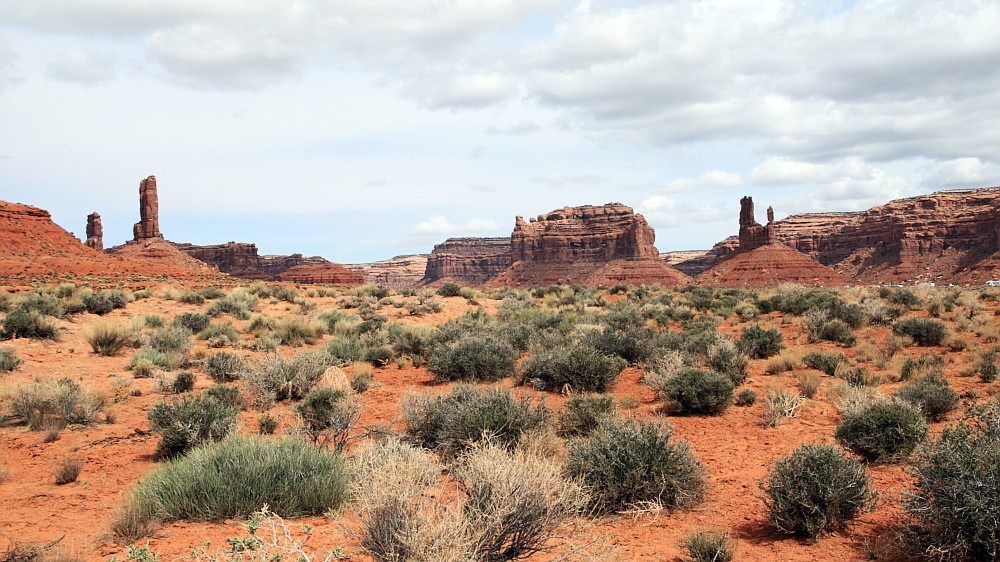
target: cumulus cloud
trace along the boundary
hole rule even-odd
[[[734,215],[733,210],[708,201],[693,201],[685,199],[680,200],[662,195],[654,195],[642,201],[638,206],[639,212],[655,227],[673,228],[682,224],[701,223],[710,223],[731,220]]]
[[[836,162],[823,164],[785,158],[769,158],[753,168],[751,175],[751,181],[756,185],[769,187],[808,184],[825,183],[843,179],[862,179],[868,177],[872,174],[872,168],[858,158],[847,158]]]
[[[104,83],[114,77],[118,60],[114,54],[89,52],[73,47],[64,50],[52,61],[48,65],[48,72],[50,76],[58,80],[77,83],[84,85],[95,85]]]
[[[439,241],[440,238],[452,235],[472,236],[495,231],[499,228],[496,222],[490,219],[475,218],[461,224],[454,224],[446,217],[442,215],[435,215],[419,223],[412,229],[411,238],[422,241]]]
[[[993,162],[982,160],[978,158],[970,157],[968,158],[960,158],[934,164],[925,169],[922,176],[922,183],[932,189],[995,186],[1000,185],[1000,166]]]

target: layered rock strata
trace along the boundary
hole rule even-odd
[[[849,282],[845,276],[788,246],[778,242],[775,233],[773,209],[768,207],[768,224],[761,225],[755,221],[752,197],[743,197],[740,202],[738,246],[723,259],[697,277],[697,282],[720,287],[768,287],[786,283],[817,286],[841,285]]]
[[[347,285],[357,285],[365,282],[364,276],[321,257],[305,257],[301,254],[259,256],[257,246],[251,243],[240,243],[232,241],[224,244],[210,245],[172,244],[177,250],[192,258],[216,268],[221,272],[240,278],[256,280],[274,280],[301,283],[313,283]]]
[[[527,221],[518,215],[511,238],[512,266],[489,282],[489,286],[511,286],[520,287],[559,284],[609,285],[617,283],[675,285],[689,282],[690,278],[674,269],[659,259],[659,253],[653,245],[655,234],[644,218],[625,205],[612,203],[600,206],[566,207]]]
[[[366,282],[377,283],[395,289],[411,288],[417,286],[425,276],[429,256],[425,254],[415,254],[413,255],[403,255],[370,263],[356,264],[346,264],[345,267],[364,276]]]
[[[209,245],[175,244],[177,248],[193,258],[215,267],[221,272],[240,278],[264,280],[273,277],[263,272],[263,258],[258,254],[258,250],[255,244],[230,241],[224,244]]]
[[[86,229],[86,237],[85,245],[99,251],[103,251],[103,228],[100,213],[94,212],[87,216],[88,218]]]
[[[140,198],[140,222],[136,223],[133,228],[134,240],[142,240],[152,238],[163,238],[159,229],[158,214],[158,198],[156,180],[155,176],[151,175],[140,182],[139,190]]]
[[[477,286],[485,283],[510,267],[512,263],[511,237],[479,238],[468,237],[464,238],[451,238],[442,243],[435,245],[428,259],[421,285],[439,285],[449,282],[464,286]]]

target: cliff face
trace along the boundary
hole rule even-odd
[[[655,234],[644,218],[625,205],[613,203],[601,206],[569,207],[557,210],[526,222],[517,216],[511,239],[513,265],[487,284],[493,286],[538,286],[576,283],[594,286],[620,283],[674,285],[686,283],[691,280],[659,259],[659,253],[653,245]]]
[[[228,242],[224,244],[211,245],[175,244],[177,248],[194,258],[215,267],[221,272],[229,274],[233,276],[250,279],[269,279],[270,275],[264,274],[262,266],[263,259],[259,254],[255,244],[249,243]]]
[[[215,267],[221,272],[240,278],[259,280],[274,280],[301,283],[315,283],[345,285],[357,285],[365,282],[364,276],[350,270],[339,264],[333,263],[321,257],[305,257],[301,254],[259,256],[256,244],[248,243],[229,242],[224,244],[211,245],[173,244],[179,251],[190,257]]]
[[[274,279],[278,281],[301,283],[339,285],[359,285],[365,282],[364,276],[348,269],[342,265],[324,261],[326,263],[316,264],[303,264],[293,266],[275,275]]]
[[[427,266],[429,256],[425,254],[396,256],[392,258],[364,264],[346,264],[345,267],[364,276],[366,282],[378,283],[394,289],[402,289],[416,287],[424,277]]]
[[[941,191],[927,195],[897,200],[862,212],[801,214],[774,222],[775,239],[862,283],[979,282],[1000,277],[997,267],[1000,262],[1000,188],[990,188]],[[739,242],[732,237],[715,245],[706,257],[717,262],[732,252]],[[682,261],[678,268],[698,268],[701,264]]]
[[[466,286],[475,286],[483,284],[508,268],[512,263],[511,237],[496,237],[494,238],[451,238],[442,243],[435,245],[428,259],[421,285],[441,284],[445,282],[451,282]]]
[[[141,181],[139,186],[140,202],[140,221],[133,226],[134,240],[138,241],[150,238],[163,238],[159,229],[158,214],[158,197],[156,180],[155,176],[148,176],[146,179]]]

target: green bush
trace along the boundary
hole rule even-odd
[[[208,346],[214,348],[237,346],[241,340],[240,333],[229,320],[222,323],[211,324],[196,335],[199,340],[205,341]]]
[[[202,305],[206,302],[206,298],[201,294],[197,292],[186,292],[177,297],[177,301],[188,304],[197,305]]]
[[[727,409],[733,401],[734,385],[730,378],[722,374],[695,368],[685,368],[672,377],[667,384],[664,394],[670,405],[670,411],[682,414],[697,414],[718,415]]]
[[[582,344],[592,347],[606,355],[615,355],[634,365],[647,362],[656,351],[654,332],[645,328],[626,324],[616,328],[612,322],[612,325],[601,330],[595,330],[587,334],[583,339]]]
[[[921,346],[937,346],[941,345],[947,335],[947,328],[940,322],[935,320],[918,318],[906,318],[893,324],[893,332],[897,335],[911,337],[916,345]]]
[[[314,352],[301,354],[290,359],[286,359],[276,355],[270,355],[248,370],[244,378],[256,389],[256,394],[272,396],[277,400],[291,399],[296,400],[301,399],[319,380],[330,364],[329,356],[323,353]]]
[[[167,326],[154,330],[149,335],[149,347],[157,351],[168,353],[181,353],[189,349],[191,345],[189,338],[191,334],[187,329],[177,326]]]
[[[90,313],[98,315],[104,315],[112,311],[114,307],[110,300],[104,294],[98,293],[88,293],[81,296],[81,301],[85,310]]]
[[[979,361],[976,366],[976,372],[982,381],[987,383],[995,381],[1000,373],[1000,369],[997,365],[997,351],[987,351],[982,353]]]
[[[533,403],[529,398],[517,398],[508,390],[497,388],[479,390],[474,387],[459,385],[450,394],[431,397],[424,395],[410,395],[402,404],[403,416],[407,433],[422,446],[441,450],[447,453],[454,453],[484,439],[491,439],[506,447],[513,447],[524,433],[543,427],[548,424],[548,411],[543,405]]]
[[[945,362],[942,355],[934,353],[928,352],[923,354],[917,359],[907,357],[900,369],[900,380],[904,381],[922,376],[926,376],[932,374],[943,375]]]
[[[19,305],[5,315],[3,320],[0,335],[4,339],[23,338],[57,339],[57,331],[54,325],[48,317],[41,312]]]
[[[574,392],[605,392],[613,385],[622,369],[626,366],[625,361],[619,357],[603,355],[592,347],[578,344],[576,345],[560,346],[538,351],[525,362],[523,369],[523,382],[532,384],[542,389],[559,391],[570,390]]]
[[[942,432],[940,439],[927,444],[917,451],[914,461],[915,489],[906,507],[915,519],[917,531],[914,535],[916,550],[935,553],[940,560],[963,560],[968,559],[990,561],[1000,558],[1000,487],[1000,415],[997,404],[993,402],[985,407],[970,410],[969,418]]]
[[[237,353],[227,352],[218,352],[206,357],[204,364],[204,372],[214,381],[218,383],[229,382],[240,379],[247,370],[247,364],[243,356]]]
[[[751,389],[744,389],[735,397],[735,404],[739,406],[748,406],[752,405],[756,402],[757,398],[757,393]]]
[[[726,337],[707,347],[707,365],[711,370],[728,376],[737,387],[746,380],[746,369],[749,359],[747,355],[738,349],[736,344]]]
[[[333,444],[339,449],[345,444],[360,415],[361,409],[360,403],[355,396],[342,390],[329,387],[320,387],[309,392],[295,408],[297,414],[302,424],[304,433],[314,442],[318,442],[322,437],[324,443]]]
[[[205,313],[209,316],[213,317],[223,314],[230,314],[235,318],[241,320],[246,320],[250,318],[252,312],[257,304],[257,297],[248,292],[242,292],[238,290],[234,290],[225,296],[214,301],[207,309]]]
[[[234,386],[228,386],[224,384],[217,384],[204,391],[205,397],[213,399],[227,407],[234,407],[242,410],[244,403],[243,398],[238,388]]]
[[[435,350],[427,366],[437,381],[480,381],[487,382],[496,381],[514,374],[517,358],[517,354],[511,346],[497,337],[487,336],[468,336]]]
[[[461,287],[454,283],[449,283],[444,284],[440,287],[436,291],[439,296],[446,297],[454,297],[459,296]]]
[[[844,447],[870,461],[898,459],[909,455],[917,445],[927,438],[928,426],[919,411],[909,404],[896,400],[878,400],[866,406],[845,412],[841,421],[835,430],[835,437]]]
[[[565,436],[583,436],[590,435],[604,423],[614,418],[616,414],[615,401],[611,396],[579,395],[571,397],[566,403],[564,411],[559,417],[559,434]]]
[[[769,512],[771,522],[778,530],[791,534],[804,534],[812,538],[818,537],[825,529],[837,527],[874,507],[875,494],[863,465],[859,461],[849,458],[834,445],[807,444],[800,447],[787,456],[780,458],[761,487],[765,495],[764,502]]]
[[[865,387],[874,387],[879,385],[882,381],[881,377],[877,374],[871,372],[864,367],[859,366],[851,368],[841,369],[837,375],[851,386],[858,388]]]
[[[104,356],[115,356],[125,347],[137,345],[139,337],[130,325],[114,325],[104,322],[100,322],[83,331],[84,336],[94,353]]]
[[[63,316],[65,303],[58,297],[54,295],[41,293],[31,293],[21,297],[17,305],[14,310],[21,309],[28,311],[34,311],[45,316],[49,316],[59,318]],[[70,294],[64,294],[67,298]]]
[[[129,363],[126,368],[130,370],[135,370],[137,366],[147,364],[160,367],[167,370],[177,369],[186,365],[187,361],[183,354],[176,352],[171,352],[159,351],[149,347],[143,347],[131,358]]]
[[[776,329],[763,329],[759,326],[755,325],[742,330],[738,345],[742,351],[752,358],[767,358],[777,354],[784,348],[782,333]]]
[[[857,339],[849,325],[845,322],[837,319],[824,322],[818,331],[817,338],[822,341],[829,341],[843,344],[850,347],[855,345]]]
[[[0,348],[0,373],[6,373],[15,370],[23,361],[15,355],[14,352],[8,349],[4,349]]]
[[[181,372],[176,374],[171,384],[171,391],[175,394],[181,394],[193,390],[195,381],[193,373],[189,372]]]
[[[88,424],[96,422],[106,406],[107,400],[103,394],[84,389],[79,383],[67,378],[60,379],[42,378],[31,383],[18,386],[10,390],[3,401],[13,416],[27,423],[30,430],[35,431],[42,429],[50,422],[56,422],[57,427],[69,424]]]
[[[198,445],[209,442],[222,440],[237,427],[238,407],[223,404],[213,398],[203,395],[194,397],[187,397],[171,402],[162,402],[154,406],[148,414],[152,430],[162,435],[156,451],[158,458],[168,459],[181,455]]]
[[[705,490],[704,469],[690,451],[687,443],[672,440],[672,427],[667,424],[632,420],[622,420],[605,424],[588,438],[571,443],[567,458],[567,473],[581,478],[592,494],[592,508],[598,512],[611,512],[627,509],[643,502],[654,502],[666,507],[688,507],[700,501]]]
[[[735,549],[728,532],[721,532],[698,530],[686,537],[683,543],[691,558],[692,562],[731,562],[735,557]]]
[[[183,313],[173,318],[172,324],[185,328],[191,333],[199,333],[208,327],[210,323],[209,315],[197,313]]]
[[[904,386],[897,391],[896,396],[900,399],[918,408],[925,417],[934,421],[939,421],[956,408],[959,401],[959,394],[951,388],[947,380],[941,374],[931,373],[917,381]]]
[[[347,499],[350,475],[340,455],[331,451],[311,446],[301,439],[293,438],[278,439],[248,436],[233,438],[193,450],[190,454],[160,467],[143,477],[129,494],[114,526],[118,527],[121,521],[144,521],[150,524],[156,521],[183,520],[217,520],[247,517],[265,505],[272,512],[283,517],[319,515],[342,506]]]

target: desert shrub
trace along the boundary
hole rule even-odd
[[[183,353],[161,351],[148,347],[143,347],[131,358],[129,363],[126,368],[134,371],[137,366],[142,366],[148,364],[160,367],[167,370],[172,370],[182,367],[187,364],[187,360]],[[136,374],[136,376],[141,378],[141,375]]]
[[[719,340],[708,348],[707,365],[711,370],[728,376],[737,387],[746,380],[746,367],[749,361],[747,355],[740,351],[736,344],[727,338]]]
[[[512,447],[525,433],[545,426],[549,422],[547,409],[526,397],[518,399],[508,390],[496,388],[480,389],[463,385],[455,388],[450,394],[431,397],[424,395],[410,395],[405,398],[401,406],[407,433],[421,446],[439,449],[446,453],[459,451],[487,437],[504,446]]]
[[[101,293],[92,292],[81,295],[81,301],[85,310],[90,313],[98,315],[104,315],[112,311],[114,307],[108,297]]]
[[[198,293],[206,299],[211,300],[217,299],[225,296],[225,291],[218,286],[212,285],[211,286],[207,286],[199,290]]]
[[[310,321],[300,318],[291,317],[279,320],[273,332],[281,344],[293,346],[311,345],[325,333],[325,324],[319,321]]]
[[[175,394],[180,394],[193,390],[195,381],[194,374],[190,372],[181,372],[176,374],[170,385],[170,390]]]
[[[390,334],[390,345],[394,354],[403,357],[409,358],[414,365],[420,365],[425,363],[430,353],[430,340],[433,330],[423,326],[402,326],[398,331]]]
[[[879,287],[879,296],[891,303],[910,307],[920,305],[920,298],[910,289],[899,287]]]
[[[446,297],[454,297],[459,296],[459,294],[461,287],[454,283],[446,283],[439,287],[436,292],[439,296]]]
[[[201,395],[157,404],[149,411],[148,416],[153,431],[162,435],[155,452],[160,459],[174,458],[185,453],[196,446],[204,443],[221,440],[237,428],[238,407],[223,404],[211,397]]]
[[[930,553],[938,560],[996,560],[1000,555],[1000,530],[996,523],[1000,518],[1000,486],[997,481],[1000,464],[1000,412],[995,402],[983,407],[971,410],[968,418],[942,432],[940,439],[928,443],[919,449],[914,460],[915,489],[906,507],[914,517],[917,530],[913,537],[917,550]]]
[[[57,339],[56,327],[48,317],[39,311],[19,305],[6,314],[2,322],[2,329],[0,335],[3,339],[24,338]]]
[[[15,370],[22,362],[22,360],[16,356],[12,350],[0,348],[0,373],[6,373]]]
[[[941,374],[931,373],[901,388],[895,393],[898,398],[918,408],[925,417],[933,421],[939,421],[956,408],[959,401],[959,394],[951,388],[947,380]]]
[[[363,362],[379,367],[382,367],[389,364],[393,358],[393,353],[391,349],[385,346],[380,345],[378,346],[370,347],[365,350],[362,358]]]
[[[361,404],[355,395],[342,390],[329,387],[319,387],[310,391],[296,407],[295,410],[302,424],[303,432],[315,443],[321,441],[325,444],[331,444],[341,450],[349,437],[349,433],[356,425],[361,413]]]
[[[206,357],[204,363],[204,372],[214,381],[218,383],[229,382],[240,379],[248,368],[247,363],[243,356],[237,353],[227,352],[218,352]]]
[[[622,323],[617,329],[612,325],[600,330],[591,331],[582,339],[582,344],[590,346],[607,355],[615,355],[634,365],[646,362],[655,353],[655,340],[653,332],[642,327]]]
[[[269,355],[248,370],[244,378],[255,389],[257,394],[269,395],[278,400],[290,399],[294,400],[301,399],[318,381],[330,364],[328,356],[322,352],[302,353],[289,359],[274,355]]]
[[[138,342],[138,338],[133,328],[129,325],[115,325],[105,322],[100,322],[83,331],[84,336],[94,353],[104,356],[115,356],[125,347],[135,346]]]
[[[916,446],[927,438],[928,430],[927,424],[919,412],[910,404],[897,400],[878,400],[865,407],[843,412],[841,421],[835,430],[835,437],[844,447],[870,461],[892,460],[904,457],[910,454]]]
[[[274,317],[261,314],[253,314],[245,327],[246,332],[258,333],[264,331],[272,331],[278,326],[278,319]],[[340,311],[332,311],[329,313],[336,313],[346,315]],[[207,322],[205,326],[207,327]]]
[[[583,395],[572,396],[566,403],[564,410],[559,417],[559,433],[564,436],[584,436],[589,435],[594,431],[599,428],[601,424],[614,418],[616,414],[615,402],[611,396]]]
[[[428,368],[437,381],[496,381],[514,374],[517,354],[511,346],[497,337],[487,336],[468,336],[435,350],[428,364]]]
[[[79,475],[82,470],[84,462],[82,458],[68,456],[57,462],[53,470],[54,482],[57,485],[63,485],[77,481]]]
[[[43,293],[31,293],[20,297],[17,305],[14,310],[20,309],[28,311],[34,311],[45,316],[49,316],[58,318],[63,316],[65,312],[64,307],[64,303],[61,298],[55,295]],[[65,294],[66,298],[71,295]]]
[[[813,399],[818,392],[821,382],[819,375],[811,372],[804,372],[797,375],[797,381],[800,393],[807,399]]]
[[[937,346],[941,345],[947,335],[947,328],[940,322],[935,320],[919,318],[905,318],[894,323],[892,327],[894,334],[901,336],[907,336],[911,337],[916,345],[921,346]]]
[[[670,406],[671,412],[682,414],[698,414],[717,415],[725,411],[733,401],[734,385],[730,377],[711,371],[707,371],[695,368],[681,369],[668,383],[664,395]]]
[[[819,370],[829,376],[834,376],[839,366],[847,361],[846,357],[843,354],[835,353],[811,352],[803,357],[803,362],[808,368]]]
[[[997,352],[992,350],[981,353],[980,358],[975,367],[975,371],[983,382],[994,382],[1000,374],[1000,369],[997,365]]]
[[[239,389],[234,386],[228,386],[224,384],[217,384],[203,391],[206,398],[213,399],[224,406],[242,409],[244,401]]]
[[[768,360],[765,366],[765,372],[769,375],[777,375],[795,370],[799,366],[800,360],[799,355],[792,353],[781,353]]]
[[[205,341],[208,346],[213,348],[228,347],[234,347],[239,345],[241,340],[240,333],[229,320],[224,322],[211,324],[203,330],[197,333],[196,336],[199,340]]]
[[[178,296],[176,300],[183,303],[195,305],[203,305],[206,301],[205,296],[197,292],[184,292]]]
[[[927,352],[923,354],[917,359],[911,358],[907,358],[902,365],[900,371],[900,380],[903,381],[920,378],[932,374],[942,375],[944,371],[944,358],[939,354]]]
[[[546,544],[560,524],[574,515],[588,503],[587,494],[580,482],[563,475],[561,466],[552,461],[524,451],[510,451],[496,444],[486,443],[475,446],[460,459],[455,470],[455,477],[467,498],[463,508],[463,516],[469,528],[474,530],[474,560],[493,561],[514,560],[547,550]]]
[[[371,339],[358,334],[351,334],[341,335],[326,345],[325,351],[340,364],[346,364],[363,361],[365,356],[368,351],[371,344],[373,343]]]
[[[822,341],[829,341],[843,344],[849,347],[855,345],[857,339],[849,325],[844,321],[837,319],[833,319],[822,324],[818,331],[816,339]]]
[[[184,328],[193,333],[198,333],[206,329],[210,323],[209,315],[197,313],[183,313],[176,316],[172,321],[173,324]]]
[[[739,346],[742,351],[752,358],[767,358],[777,354],[784,348],[782,333],[776,329],[763,329],[759,326],[755,325],[742,330],[739,342]]]
[[[175,326],[167,326],[154,330],[149,335],[149,347],[157,351],[169,353],[180,353],[189,349],[191,345],[189,338],[191,334],[186,328]]]
[[[788,419],[796,416],[805,399],[801,396],[796,395],[783,388],[769,388],[766,393],[764,404],[763,424],[767,427],[776,427]]]
[[[843,368],[838,371],[837,376],[847,382],[850,386],[857,387],[874,387],[880,385],[882,381],[881,377],[877,374],[871,372],[864,367],[859,366],[851,368]]]
[[[216,300],[206,309],[205,313],[209,316],[213,317],[223,314],[229,314],[239,320],[245,320],[249,319],[257,304],[257,297],[250,293],[237,290],[234,290],[223,297]]]
[[[540,350],[535,353],[523,364],[523,381],[542,389],[562,391],[568,389],[575,392],[604,392],[612,386],[625,366],[625,361],[619,357],[603,355],[595,349],[585,345],[558,346]]]
[[[752,405],[756,403],[757,397],[757,393],[751,389],[743,389],[740,393],[735,396],[734,403],[738,406],[748,406]]]
[[[277,419],[267,414],[262,414],[257,418],[258,430],[258,434],[263,435],[273,435],[277,429],[279,423]]]
[[[736,548],[731,540],[728,532],[722,531],[697,530],[686,537],[682,543],[691,558],[692,562],[731,562],[735,557]]]
[[[85,389],[78,383],[68,378],[56,379],[44,378],[30,383],[17,386],[10,390],[5,402],[12,416],[28,424],[29,430],[38,431],[47,425],[55,423],[62,426],[69,424],[88,424],[96,422],[104,411],[108,400],[103,394]]]
[[[149,523],[167,520],[218,520],[248,516],[266,505],[270,511],[284,517],[316,515],[338,508],[346,501],[350,475],[339,454],[322,448],[313,447],[298,438],[273,439],[245,435],[194,449],[188,455],[165,464],[143,477],[130,492],[114,524],[115,530],[123,520],[133,527],[139,522]]]
[[[705,489],[704,469],[690,451],[687,442],[672,440],[672,427],[663,423],[629,420],[621,420],[604,425],[589,437],[572,442],[567,457],[567,472],[582,479],[591,492],[591,507],[598,512],[620,511],[644,502],[653,502],[666,507],[687,507],[699,502]]]

